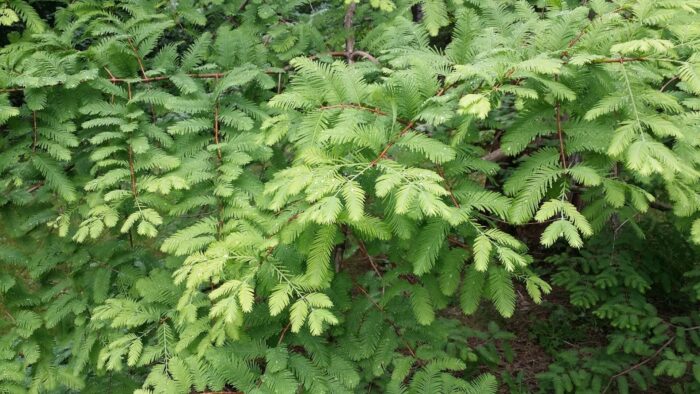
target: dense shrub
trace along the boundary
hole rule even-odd
[[[500,389],[515,392],[700,391],[700,254],[692,242],[700,243],[700,0],[371,0],[367,1],[157,0],[70,1],[6,0],[0,7],[0,268],[0,392],[331,392],[492,393]],[[518,370],[522,337],[547,360],[535,370]]]

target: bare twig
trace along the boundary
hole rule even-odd
[[[673,343],[677,336],[674,334],[659,348],[650,356],[638,363],[633,365],[621,372],[614,375],[609,379],[608,383],[602,392],[603,393],[607,392],[615,378],[625,375],[639,368],[648,363],[655,358],[665,349]],[[700,326],[696,326],[692,327],[687,328],[681,327],[682,331],[692,331],[700,329]]]
[[[383,281],[383,277],[372,257],[368,252],[364,243],[361,239],[357,238],[359,248],[361,252],[368,261],[379,278]]]
[[[277,345],[278,346],[280,346],[287,332],[291,326],[291,320],[284,328],[281,333],[278,340]]]
[[[609,379],[608,383],[602,392],[602,393],[606,393],[615,378],[625,375],[637,369],[646,364],[656,357],[675,340],[676,336],[674,335],[661,346],[654,354],[638,363],[617,374],[614,375]]]
[[[137,59],[137,61],[141,71],[143,79],[147,81],[149,80],[149,79],[146,74],[142,59],[138,52],[138,51],[133,42],[130,36],[129,38],[128,36],[127,40],[129,44]]]
[[[352,59],[353,58],[358,57],[358,56],[370,61],[375,64],[379,64],[379,60],[377,58],[365,51],[358,50],[354,50],[350,55]]]
[[[351,2],[348,6],[344,18],[344,25],[346,33],[345,48],[345,53],[348,63],[353,63],[353,55],[355,42],[355,38],[353,30],[353,20],[355,12],[357,5],[355,2]]]
[[[679,78],[680,77],[676,76],[674,77],[668,81],[660,88],[660,92],[664,92],[668,86],[669,86],[674,82],[678,80]]]

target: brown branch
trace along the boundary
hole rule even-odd
[[[444,179],[446,187],[447,192],[448,191],[450,198],[453,203],[454,207],[460,208],[460,205],[454,194],[452,190],[452,186],[448,181],[445,175],[444,171],[441,166],[437,165],[437,171],[440,176]]]
[[[131,38],[132,37],[127,37],[127,40],[130,46],[136,57],[144,80],[148,81],[149,79],[146,74],[144,66],[141,57],[138,52],[137,48],[135,46]]]
[[[567,48],[572,48],[583,36],[586,32],[585,28],[584,30],[583,28],[580,33],[573,39],[568,43]]]
[[[655,358],[675,340],[677,336],[674,334],[659,348],[652,355],[638,363],[630,367],[619,373],[614,375],[610,378],[608,383],[602,393],[606,393],[615,378],[625,375],[637,369],[646,364]],[[684,327],[680,327],[681,330],[686,331],[692,331],[700,329],[700,326],[695,326],[686,328]]]
[[[379,60],[377,58],[365,51],[358,50],[354,50],[350,55],[352,59],[359,56],[374,63],[378,65],[379,64]]]
[[[679,79],[679,76],[674,76],[673,78],[668,81],[660,88],[660,92],[664,92],[668,86],[669,86],[674,82]]]
[[[407,133],[414,125],[414,121],[410,121],[394,140],[390,141],[375,159],[373,159],[369,166],[374,167],[379,161],[385,157],[389,150],[397,141],[401,137]]]
[[[649,357],[634,365],[619,373],[614,375],[609,379],[608,383],[602,392],[603,393],[607,392],[607,391],[615,378],[625,375],[637,369],[646,364],[656,357],[676,339],[676,337],[674,334],[670,339],[665,342],[656,352]]]
[[[507,157],[507,155],[502,151],[503,150],[499,148],[493,151],[492,151],[481,157],[481,159],[487,161],[496,162],[501,160]]]
[[[291,326],[291,320],[284,328],[281,333],[278,340],[277,344],[278,348],[281,344],[287,332]]]
[[[345,49],[345,53],[348,63],[351,64],[353,63],[353,55],[355,42],[355,38],[353,30],[353,20],[355,12],[357,5],[355,2],[351,2],[348,6],[344,18],[344,27],[346,32]]]
[[[28,193],[31,193],[41,188],[44,184],[44,182],[42,181],[39,182],[33,185],[29,188],[27,190]]]
[[[361,239],[357,238],[359,248],[361,252],[368,261],[372,267],[374,271],[383,282],[383,277],[373,259],[369,253],[368,252],[364,243]]]
[[[105,65],[104,67],[105,71],[109,74],[110,78],[110,81],[115,82],[117,78],[114,75]]]
[[[448,237],[448,242],[449,242],[460,247],[461,248],[466,250],[470,250],[471,248],[467,245],[453,237]]]

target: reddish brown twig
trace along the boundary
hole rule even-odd
[[[137,59],[138,64],[140,68],[142,76],[144,80],[148,81],[149,79],[146,74],[144,66],[140,55],[131,38],[132,37],[127,37],[127,40],[129,44]]]
[[[278,346],[280,346],[287,332],[291,326],[291,320],[284,328],[281,333],[278,340],[277,345]]]
[[[361,239],[357,238],[359,248],[361,252],[368,261],[372,267],[374,271],[380,279],[381,280],[383,280],[383,277],[373,259],[369,253],[368,252],[364,243]]]
[[[603,393],[607,392],[607,391],[615,378],[625,375],[637,369],[646,364],[656,357],[675,340],[676,336],[674,335],[668,340],[653,354],[649,357],[634,365],[619,373],[614,375],[609,379],[608,383],[602,392]]]
[[[452,186],[447,179],[445,175],[444,171],[441,166],[437,165],[437,171],[439,175],[443,178],[445,182],[446,188],[452,201],[454,206],[460,209],[460,205],[454,194],[452,190]]]
[[[369,167],[374,167],[381,159],[385,158],[386,154],[387,154],[391,147],[393,147],[398,140],[400,138],[408,132],[414,125],[414,121],[410,121],[401,131],[395,139],[389,142],[376,158],[370,162]]]

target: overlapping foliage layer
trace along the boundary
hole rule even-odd
[[[555,283],[569,292],[573,308],[610,327],[608,351],[570,350],[539,376],[542,391],[628,391],[671,382],[679,393],[700,389],[700,342],[697,313],[700,279],[693,241],[700,243],[700,0],[533,1],[499,0],[431,0],[309,1],[215,0],[49,1],[7,0],[0,8],[4,45],[0,52],[0,392],[123,391],[186,393],[193,391],[291,392],[496,392],[501,369],[492,356],[493,343],[511,337],[494,327],[488,332],[472,331],[463,316],[492,307],[505,318],[514,315],[518,297],[539,303]],[[645,257],[643,235],[652,233],[668,253]],[[680,301],[678,307],[657,312],[652,294]]]

